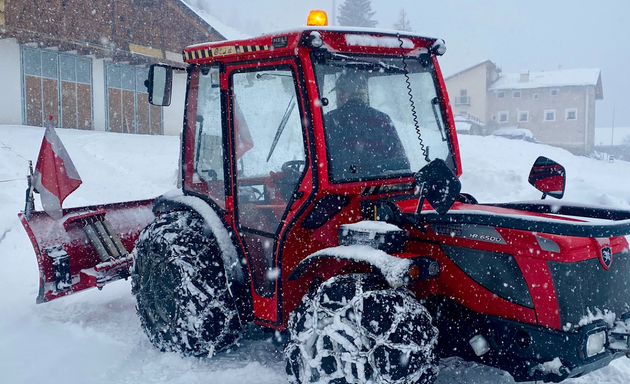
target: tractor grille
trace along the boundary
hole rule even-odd
[[[573,263],[566,263],[550,261],[548,263],[551,274],[553,280],[558,301],[561,323],[564,329],[570,322],[572,330],[576,328],[581,319],[588,314],[587,310],[596,315],[597,308],[603,312],[607,310],[614,312],[618,318],[630,310],[630,252],[614,254],[610,270],[605,270],[600,263],[599,258],[591,259]]]

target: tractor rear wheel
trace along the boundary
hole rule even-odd
[[[137,301],[137,311],[144,331],[155,346],[163,351],[172,351],[195,356],[210,356],[233,345],[239,337],[241,328],[234,299],[228,289],[220,248],[212,235],[204,234],[204,220],[195,213],[188,211],[175,211],[160,215],[141,232],[133,252],[134,266],[132,270],[132,291]]]
[[[431,317],[427,311],[407,289],[391,289],[381,278],[368,274],[339,275],[323,283],[314,294],[305,296],[301,304],[292,314],[288,324],[289,342],[285,349],[286,367],[290,382],[304,384],[313,382],[342,384],[353,383],[433,383],[438,374],[437,329],[431,323]]]

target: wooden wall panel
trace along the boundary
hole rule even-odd
[[[108,91],[108,109],[109,131],[114,132],[122,132],[122,118],[121,95],[121,90],[117,89],[109,88]]]
[[[185,46],[196,43],[210,41],[216,41],[221,38],[209,30],[208,26],[185,5],[179,0],[110,0],[96,1],[74,0],[5,0],[5,25],[9,27],[9,35],[25,41],[39,41],[48,46],[66,46],[70,49],[85,50],[102,57],[113,57],[117,60],[128,61],[129,57],[122,54],[120,50],[125,50],[129,43],[179,53]],[[122,57],[116,59],[116,52]]]
[[[77,124],[79,129],[90,130],[92,129],[92,114],[91,91],[91,86],[87,84],[79,84],[78,82],[77,87],[78,118]]]
[[[56,79],[42,78],[43,100],[43,111],[44,121],[47,121],[49,115],[53,115],[53,125],[58,128],[59,124],[59,105],[58,86],[58,82]]]
[[[16,37],[20,43],[38,41],[40,48],[58,47],[60,51],[76,51],[80,55],[92,54],[99,58],[107,57],[115,60],[137,64],[154,62],[158,59],[136,53],[125,52],[131,44],[158,50],[156,56],[160,56],[160,51],[181,52],[184,47],[193,43],[220,40],[219,36],[210,31],[207,25],[179,0],[106,0],[93,2],[82,0],[4,0],[7,32],[2,31],[3,36]],[[25,104],[27,124],[42,126],[44,114],[53,114],[55,125],[88,129],[93,128],[90,85],[74,84],[74,91],[69,84],[63,86],[60,93],[58,83],[44,84],[40,78],[32,77],[25,80]],[[127,131],[162,135],[162,112],[160,108],[147,105],[144,93],[135,103],[138,111],[134,111],[130,95],[123,96],[122,90],[108,89],[108,129],[115,132]]]
[[[103,43],[99,41],[104,37],[112,35],[112,26],[111,19],[113,14],[112,9],[106,1],[98,1],[66,0],[63,12],[63,20],[60,28],[63,28],[64,36],[77,38],[77,34],[82,40]]]
[[[150,108],[151,112],[150,113],[151,117],[150,128],[150,135],[162,135],[162,125],[161,127],[162,119],[162,108],[158,106],[151,105]]]
[[[150,105],[148,102],[148,94],[144,93],[138,93],[137,96],[138,111],[137,112],[137,134],[149,134],[150,130],[149,109]]]
[[[122,111],[123,119],[123,132],[128,133],[135,133],[135,96],[133,91],[122,90],[122,101],[123,113]]]
[[[161,50],[163,38],[169,39],[164,30],[164,26],[156,19],[156,15],[161,13],[163,8],[160,2],[155,2],[147,6],[138,6],[137,0],[114,0],[117,14],[116,20],[117,34],[119,36],[133,36],[133,39],[127,39],[127,42],[148,46]],[[142,23],[137,21],[142,19]]]
[[[33,126],[42,126],[42,86],[40,77],[25,76],[26,116],[26,124]]]
[[[62,127],[67,128],[77,128],[77,98],[76,87],[75,83],[71,82],[66,82],[62,81],[61,86],[62,121]]]

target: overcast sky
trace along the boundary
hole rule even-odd
[[[415,32],[445,39],[448,50],[440,61],[445,77],[488,59],[496,63],[504,73],[582,68],[601,68],[604,99],[597,102],[596,127],[610,127],[613,122],[613,104],[615,108],[614,126],[630,126],[630,0],[432,0],[371,0],[372,8],[376,13],[373,18],[379,22],[377,27],[391,29],[401,9],[405,8]],[[213,0],[186,0],[192,4],[200,5],[226,24],[252,35],[305,25],[306,17],[310,9],[324,9],[332,18],[333,0],[312,1],[302,0],[232,0],[226,3]],[[345,0],[335,0],[337,7]]]

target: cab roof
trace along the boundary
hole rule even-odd
[[[246,39],[203,43],[189,46],[183,50],[184,62],[191,64],[201,64],[216,61],[234,61],[247,60],[265,57],[295,55],[298,47],[305,46],[306,37],[319,35],[323,42],[323,48],[333,52],[387,54],[401,54],[401,47],[405,54],[418,53],[431,47],[439,39],[403,32],[365,28],[333,27],[305,27],[303,28],[276,32],[258,37]]]

